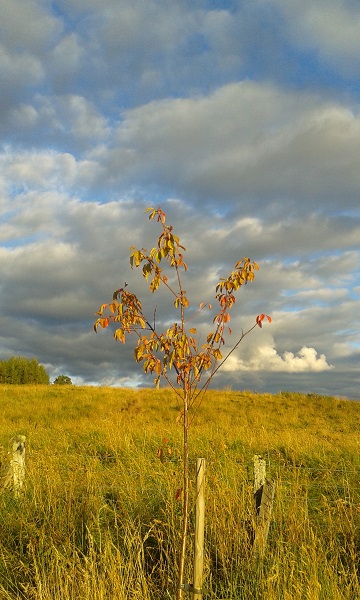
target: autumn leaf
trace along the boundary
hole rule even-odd
[[[262,327],[262,321],[266,318],[269,323],[273,322],[272,321],[272,318],[269,316],[265,314],[261,314],[256,317],[256,323],[261,329]]]
[[[114,336],[115,340],[122,341],[120,342],[125,343],[125,333],[123,329],[120,328],[115,331]]]
[[[216,360],[220,360],[222,359],[222,355],[219,349],[214,349],[213,351],[213,355]]]
[[[187,307],[189,306],[189,302],[187,298],[183,295],[181,298],[181,302],[183,305],[183,306]]]
[[[107,308],[108,304],[107,302],[106,304],[102,304],[102,305],[99,310],[94,314],[102,315],[104,311]]]
[[[117,310],[118,306],[118,302],[114,301],[113,303],[109,305],[109,309],[112,314],[115,314]]]
[[[100,321],[100,325],[104,330],[107,326],[108,328],[109,322],[110,322],[108,317],[105,317],[105,318],[98,320]]]
[[[261,328],[262,326],[262,322],[265,316],[266,315],[262,314],[256,317],[256,321],[257,325]]]

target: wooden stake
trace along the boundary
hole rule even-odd
[[[193,600],[202,600],[203,569],[204,555],[204,533],[205,511],[205,458],[198,458],[196,468],[196,504],[195,527],[195,543],[194,560],[193,583],[192,589],[193,593]]]
[[[266,479],[266,461],[257,455],[254,455],[254,489],[255,511],[256,516],[255,519],[255,532],[254,549],[262,556],[264,555],[269,529],[270,522],[275,490],[275,484],[273,481]]]

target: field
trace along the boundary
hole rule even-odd
[[[181,428],[177,419],[179,413],[175,396],[168,390],[135,390],[68,386],[4,386],[0,386],[0,459],[3,472],[7,469],[12,436],[26,434],[26,489],[18,500],[8,488],[0,494],[0,600],[165,600],[174,597],[177,552],[181,514]],[[360,597],[360,403],[328,397],[283,393],[276,396],[236,391],[209,392],[191,427],[191,465],[198,456],[207,458],[206,495],[206,556],[204,600],[355,600]],[[251,551],[254,516],[252,458],[259,453],[266,459],[268,476],[276,481],[275,501],[265,556],[260,559]],[[191,555],[187,577],[191,582]]]

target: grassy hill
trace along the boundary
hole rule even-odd
[[[181,506],[177,498],[181,485],[181,429],[176,398],[170,390],[135,390],[65,386],[0,386],[0,460],[4,471],[7,467],[12,436],[27,435],[26,490],[19,500],[8,489],[0,493],[0,599],[68,600],[76,598],[83,600],[164,600],[174,596],[176,550],[179,538]],[[360,597],[359,571],[360,543],[360,403],[326,397],[286,393],[271,395],[236,391],[210,392],[198,412],[191,428],[191,459],[201,456],[207,459],[206,502],[206,561],[205,600],[301,600],[354,600]],[[261,560],[252,553],[253,505],[253,454],[260,454],[266,459],[268,476],[276,481],[275,501],[266,554]],[[191,563],[187,579],[191,582]]]

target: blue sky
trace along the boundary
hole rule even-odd
[[[360,398],[359,344],[360,246],[360,5],[352,0],[250,0],[239,1],[173,0],[3,0],[0,6],[0,270],[0,359],[16,355],[35,357],[47,368],[52,380],[63,372],[79,384],[122,385],[152,385],[132,359],[132,347],[114,343],[110,332],[92,333],[95,310],[125,281],[142,297],[151,315],[155,304],[166,322],[175,318],[165,296],[151,297],[139,273],[130,271],[128,260],[130,245],[149,245],[156,240],[156,227],[147,223],[144,208],[161,204],[186,247],[190,268],[185,285],[191,302],[213,301],[215,284],[241,256],[249,256],[261,265],[255,282],[241,291],[231,324],[235,332],[252,325],[258,312],[272,315],[272,324],[246,338],[213,385],[264,391],[292,390]]]

